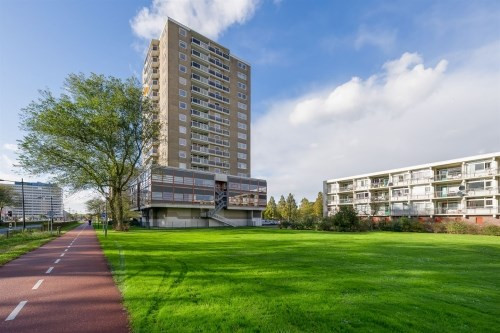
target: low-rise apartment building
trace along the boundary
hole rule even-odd
[[[323,185],[324,199],[324,215],[334,215],[342,205],[352,206],[361,216],[384,217],[414,216],[433,217],[486,217],[498,218],[500,214],[499,202],[500,198],[499,184],[500,174],[500,153],[487,154],[384,171],[348,177],[326,180]]]
[[[265,180],[246,177],[241,177],[195,170],[190,170],[171,167],[156,166],[142,174],[131,189],[132,209],[142,212],[142,226],[162,228],[179,228],[236,226],[261,226],[261,213],[266,208],[267,200],[267,184]]]

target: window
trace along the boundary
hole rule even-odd
[[[247,164],[245,163],[238,162],[238,168],[241,169],[242,169],[246,170],[247,168]]]
[[[186,97],[187,96],[187,92],[185,90],[181,89],[179,89],[179,96],[184,97]]]
[[[244,103],[238,102],[238,108],[245,110],[247,110],[247,105]]]
[[[238,112],[238,118],[243,120],[247,120],[247,115],[241,112]]]
[[[243,177],[247,177],[247,174],[245,173],[238,173],[238,176]]]
[[[245,130],[247,129],[247,125],[243,123],[239,122],[238,123],[238,127],[239,129],[243,129]]]
[[[247,149],[247,145],[244,143],[238,142],[238,148],[241,149]]]
[[[238,87],[243,90],[246,90],[247,88],[246,84],[244,83],[238,82]]]
[[[246,160],[247,158],[247,154],[245,153],[241,153],[239,151],[237,155],[239,159],[241,159]]]
[[[184,49],[188,48],[187,47],[187,46],[186,42],[185,42],[181,40],[179,42],[179,46]]]
[[[246,100],[247,98],[246,94],[245,94],[238,92],[238,97],[241,99]]]
[[[182,126],[179,126],[179,132],[183,134],[186,134],[186,127]]]
[[[185,54],[181,52],[179,52],[179,59],[183,61],[186,61],[187,59],[187,58],[186,54]]]
[[[182,85],[186,85],[187,83],[187,82],[186,78],[180,77],[179,78],[179,83]]]
[[[156,56],[152,58],[153,63],[154,62],[157,62],[158,60],[158,56],[157,58]]]
[[[184,114],[179,114],[179,120],[185,122],[187,121],[187,116]]]
[[[187,143],[186,139],[183,138],[179,138],[179,145],[182,146],[186,146],[187,144]]]
[[[187,73],[187,68],[185,66],[181,65],[179,65],[179,71],[183,73]]]
[[[158,45],[153,45],[152,49],[153,51],[157,51],[158,49]]]
[[[246,64],[239,62],[238,63],[238,67],[244,70],[248,69],[247,68]]]
[[[158,85],[158,80],[152,80],[152,84],[154,85]]]
[[[187,31],[184,29],[180,27],[179,28],[179,34],[182,36],[186,37],[187,35]]]
[[[239,78],[243,80],[247,80],[247,75],[243,73],[239,72],[237,72],[238,79]]]
[[[179,102],[179,108],[183,109],[187,109],[187,104],[184,102]]]
[[[238,132],[238,137],[239,139],[243,139],[245,140],[247,139],[247,135],[244,133],[242,133]]]
[[[186,158],[187,156],[186,151],[179,151],[179,157],[182,158]]]
[[[186,163],[181,163],[180,161],[179,166],[179,168],[184,169],[188,168],[186,167]]]

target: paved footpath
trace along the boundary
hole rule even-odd
[[[127,314],[122,305],[121,296],[113,280],[94,230],[86,225],[81,225],[62,236],[29,253],[0,267],[0,333],[47,332],[55,333],[60,332],[129,332]]]

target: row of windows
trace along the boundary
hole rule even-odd
[[[247,98],[246,94],[244,94],[240,92],[237,93],[239,94],[237,94],[240,99],[246,100]]]
[[[209,204],[213,203],[214,197],[213,195],[197,194],[178,193],[168,192],[152,192],[152,200],[161,200],[168,201],[202,203],[209,203]]]
[[[243,89],[241,90],[246,90],[247,88],[246,84],[244,83],[238,82],[238,88]]]
[[[245,170],[247,169],[247,165],[246,163],[238,162],[238,168],[241,169]]]
[[[238,67],[244,70],[248,69],[247,68],[247,65],[243,63],[239,62],[238,63]]]
[[[238,103],[238,108],[245,110],[247,110],[247,104],[239,102]]]
[[[238,155],[239,160],[240,159],[246,160],[247,158],[247,154],[245,153],[238,152],[237,157]]]
[[[238,79],[239,78],[243,80],[247,80],[247,75],[243,73],[239,72],[237,72]]]
[[[238,132],[238,139],[248,140],[247,139],[247,134]]]
[[[247,144],[245,143],[238,142],[238,148],[241,149],[247,149]]]
[[[246,120],[247,120],[247,115],[241,112],[238,112],[237,114],[239,119]]]
[[[152,174],[152,181],[157,183],[176,184],[192,186],[201,187],[205,187],[210,188],[214,186],[214,179],[207,179],[188,177],[168,175]]]
[[[238,127],[239,129],[243,129],[245,130],[247,129],[247,125],[244,123],[238,122]]]

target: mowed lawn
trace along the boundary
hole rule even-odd
[[[244,229],[206,229],[161,231],[137,230],[122,233],[110,232],[107,239],[98,233],[106,255],[112,266],[131,318],[133,332],[374,332],[381,331],[404,332],[496,332],[500,329],[500,237],[465,235],[403,233],[339,233],[252,228]]]

